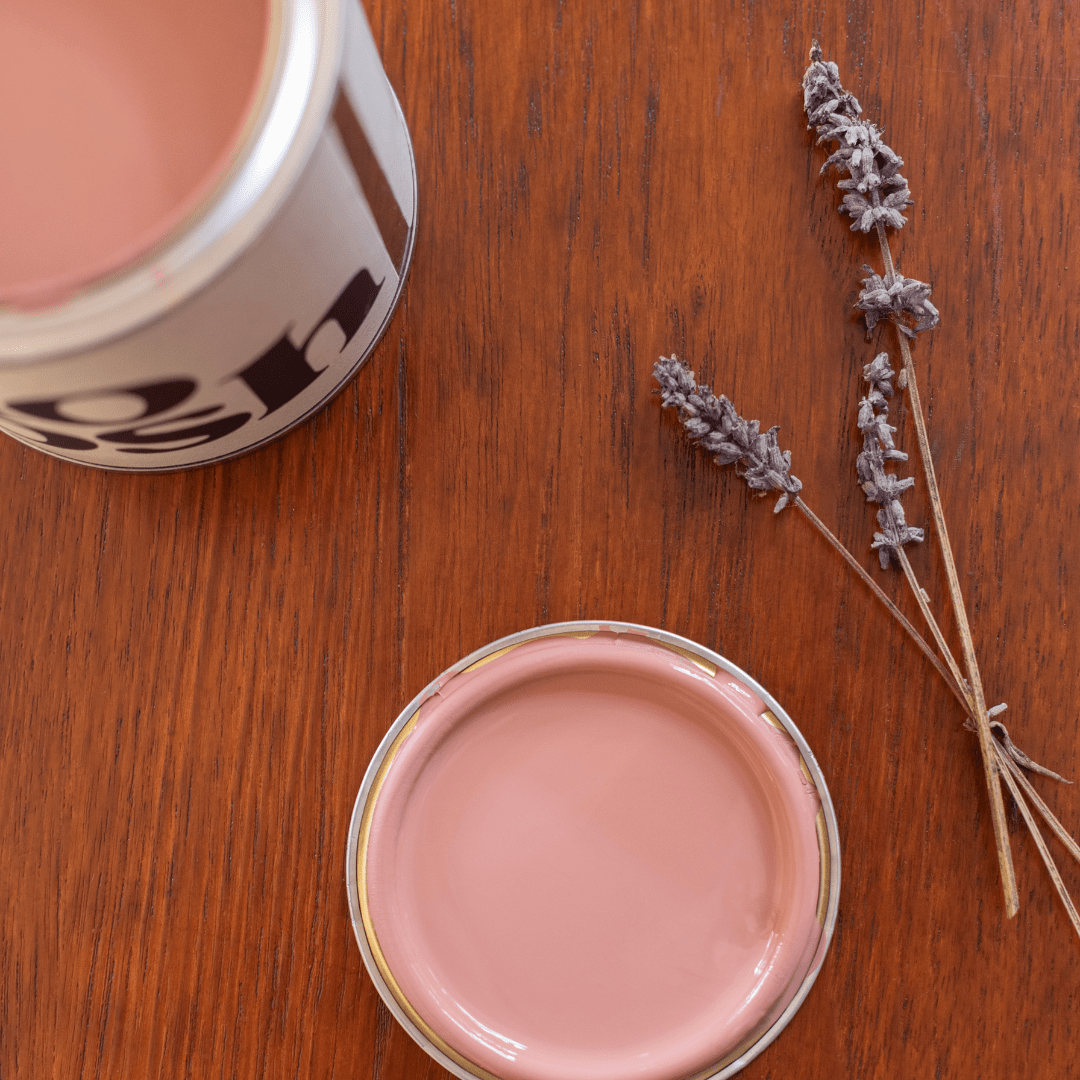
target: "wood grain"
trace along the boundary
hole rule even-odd
[[[750,499],[737,479],[687,450],[649,392],[652,360],[673,349],[750,416],[781,425],[809,503],[869,565],[873,516],[853,484],[859,372],[875,351],[849,313],[875,241],[848,232],[801,115],[799,80],[814,36],[905,160],[916,203],[895,251],[906,274],[932,281],[942,327],[916,347],[936,464],[990,702],[1008,701],[1011,733],[1033,757],[1080,778],[1078,710],[1080,293],[1072,197],[1080,177],[1080,32],[1075,6],[1057,3],[632,2],[375,0],[368,12],[412,131],[420,176],[420,233],[406,297],[375,357],[327,410],[268,449],[204,471],[150,477],[104,474],[61,463],[5,439],[0,445],[5,526],[0,536],[0,1077],[442,1078],[378,1003],[351,934],[344,885],[345,831],[367,760],[401,707],[440,670],[488,640],[539,622],[601,616],[659,625],[719,649],[771,689],[802,727],[828,777],[840,820],[844,879],[837,939],[804,1009],[745,1077],[1077,1077],[1080,952],[1033,848],[1011,812],[1022,911],[1005,921],[976,746],[942,682],[801,518]],[[1036,783],[1075,834],[1080,828],[1078,789]],[[927,544],[912,559],[944,615],[941,563]],[[1053,841],[1067,884],[1080,894],[1080,870]],[[924,492],[908,499],[909,520],[927,521]],[[910,417],[900,420],[899,445],[915,448]]]

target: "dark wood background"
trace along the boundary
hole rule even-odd
[[[749,1078],[1077,1077],[1080,951],[1033,848],[1011,814],[1022,912],[1005,921],[975,743],[941,681],[801,517],[750,499],[738,479],[688,450],[650,392],[653,359],[674,349],[750,416],[780,425],[810,503],[870,566],[871,512],[853,483],[859,372],[875,351],[850,313],[863,261],[880,265],[871,241],[849,232],[802,117],[799,82],[814,35],[907,164],[916,204],[896,249],[907,274],[932,281],[942,327],[916,346],[941,484],[990,701],[1007,700],[1012,734],[1035,758],[1080,778],[1077,671],[1080,252],[1072,199],[1080,178],[1080,19],[1068,3],[583,2],[548,0],[375,0],[368,12],[413,133],[420,183],[420,234],[405,299],[373,359],[329,408],[273,446],[221,467],[157,477],[105,474],[55,461],[4,438],[0,447],[4,526],[0,534],[0,1078],[443,1078],[389,1017],[364,973],[347,914],[343,859],[350,811],[370,754],[402,706],[441,669],[491,639],[538,623],[594,616],[656,624],[723,651],[782,700],[817,752],[838,809],[844,876],[838,932],[818,982],[792,1025],[743,1075]],[[1074,831],[1080,830],[1080,793],[1039,780],[1038,786]],[[913,558],[934,597],[944,597],[939,559],[928,543]],[[922,486],[906,502],[912,522],[928,520]],[[914,450],[913,426],[897,409],[900,445]],[[1080,894],[1080,866],[1062,865],[1067,883]],[[887,590],[902,596],[896,575],[875,570]]]

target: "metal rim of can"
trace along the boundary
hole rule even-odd
[[[824,835],[819,824],[819,844],[821,855],[820,938],[809,970],[781,1013],[718,1062],[695,1076],[694,1080],[724,1080],[738,1072],[760,1054],[776,1039],[804,1002],[817,977],[831,943],[837,921],[841,875],[839,833],[835,811],[823,773],[807,741],[785,710],[763,686],[720,654],[679,635],[639,624],[596,620],[584,620],[550,624],[517,632],[481,647],[445,670],[408,703],[384,736],[370,762],[354,804],[347,841],[345,869],[350,918],[367,972],[382,1000],[398,1022],[425,1052],[460,1080],[491,1076],[485,1070],[449,1056],[408,1014],[390,987],[372,949],[360,895],[362,842],[365,825],[370,823],[369,797],[385,770],[384,763],[421,705],[449,679],[478,663],[526,642],[547,637],[588,635],[603,632],[639,635],[694,660],[702,660],[742,682],[765,702],[773,722],[792,738],[820,798]]]
[[[270,0],[277,27],[271,35],[272,75],[231,168],[208,202],[141,260],[54,306],[36,310],[0,309],[0,363],[21,365],[54,360],[120,338],[168,313],[212,282],[253,244],[280,210],[304,170],[333,106],[342,60],[345,15],[343,0]],[[401,275],[405,279],[412,252],[413,227]]]

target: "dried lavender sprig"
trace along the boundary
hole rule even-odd
[[[902,377],[909,391],[919,448],[931,504],[931,509],[945,567],[950,599],[959,630],[988,794],[1007,917],[1012,917],[1019,911],[1019,900],[1001,790],[1002,774],[995,755],[997,746],[990,729],[985,696],[952,550],[950,545],[922,412],[911,352],[898,315],[892,315],[904,363]],[[804,102],[811,124],[825,124],[824,132],[819,128],[820,141],[832,138],[843,129],[843,123],[829,124],[828,115],[839,114],[842,120],[853,121],[862,112],[852,96],[842,89],[836,64],[823,64],[821,49],[815,41],[810,52],[810,64],[804,76]],[[885,228],[888,223],[899,228],[898,221],[881,213],[867,221],[864,215],[858,223],[875,229],[884,261],[884,283],[891,288],[897,277]],[[858,189],[861,174],[868,169],[864,154],[860,153],[858,163],[849,167]],[[868,184],[872,207],[881,207],[880,190]],[[890,148],[888,156],[882,153],[883,168],[892,169],[896,155]],[[849,155],[841,154],[833,164],[842,165],[855,159],[853,149]],[[924,321],[922,329],[929,329],[938,322],[935,313],[931,324]],[[873,163],[876,167],[878,147],[874,146]],[[916,333],[920,322],[919,313],[907,312],[916,315]],[[832,100],[838,103],[830,109]]]
[[[906,179],[898,173],[904,161],[880,138],[881,131],[861,118],[861,107],[855,97],[842,88],[836,63],[822,61],[822,51],[815,40],[810,53],[810,63],[803,77],[804,107],[810,126],[819,133],[817,143],[836,142],[840,144],[821,168],[822,175],[832,168],[849,172],[850,179],[839,181],[837,186],[846,193],[839,209],[854,219],[851,229],[867,233],[875,228],[881,237],[885,227],[902,228],[907,220],[900,211],[913,204]],[[894,315],[897,326],[908,336],[938,326],[938,311],[930,302],[931,285],[895,274],[890,263],[884,279],[877,277],[870,268],[856,306],[866,313],[868,332],[880,320]],[[910,327],[898,317],[904,313],[914,320]]]
[[[751,489],[761,493],[776,489],[781,493],[773,512],[780,512],[802,488],[801,482],[790,473],[791,451],[780,451],[778,444],[778,425],[763,434],[759,432],[760,422],[744,420],[725,396],[715,396],[707,385],[698,385],[689,366],[674,356],[660,358],[654,366],[654,376],[660,384],[663,408],[674,407],[691,442],[714,454],[718,465],[735,464],[737,472]]]
[[[868,500],[881,506],[876,518],[883,531],[875,533],[871,548],[877,550],[883,570],[889,566],[890,557],[899,560],[899,550],[908,543],[921,543],[924,538],[923,529],[907,525],[900,496],[914,485],[914,479],[899,477],[886,471],[886,461],[907,461],[908,455],[895,447],[893,437],[896,429],[887,423],[888,399],[892,394],[891,380],[894,374],[890,366],[887,353],[881,352],[865,367],[863,377],[870,387],[868,395],[861,400],[858,418],[858,426],[863,435],[863,450],[858,456],[856,465],[859,482]]]

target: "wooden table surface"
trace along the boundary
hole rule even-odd
[[[650,391],[653,360],[673,349],[750,416],[780,425],[809,502],[917,619],[896,573],[875,569],[872,513],[853,483],[861,368],[876,351],[851,313],[863,261],[881,265],[872,240],[849,231],[803,119],[799,83],[814,36],[905,161],[916,203],[895,248],[908,275],[932,281],[942,326],[916,344],[933,449],[990,702],[1008,701],[1011,733],[1032,756],[1079,778],[1078,742],[1080,250],[1072,200],[1080,178],[1080,21],[1069,3],[596,2],[380,0],[368,6],[376,37],[412,130],[419,172],[420,222],[415,259],[401,308],[368,365],[327,409],[274,445],[219,467],[155,477],[104,473],[56,461],[4,438],[0,450],[5,523],[0,538],[0,1078],[444,1078],[388,1015],[364,971],[348,918],[343,861],[352,805],[370,755],[403,705],[443,668],[490,640],[532,625],[582,617],[638,621],[676,631],[724,653],[779,697],[814,747],[837,805],[844,873],[837,935],[814,990],[786,1032],[742,1074],[749,1078],[1078,1077],[1080,950],[1030,840],[1009,808],[1022,910],[1005,919],[976,744],[940,678],[797,512],[775,516],[734,477],[688,449]],[[1080,832],[1078,789],[1036,780],[1052,808]],[[945,582],[934,546],[911,556],[941,612]],[[930,523],[922,482],[905,503],[912,523]],[[915,450],[907,404],[893,408],[900,446]],[[1080,869],[1054,844],[1067,883],[1080,894]]]

